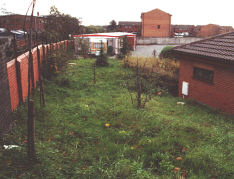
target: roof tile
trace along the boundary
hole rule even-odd
[[[176,47],[172,50],[176,53],[177,52],[181,52],[194,55],[198,55],[208,57],[219,58],[217,59],[222,60],[226,61],[226,60],[234,62],[234,32],[228,32],[230,33],[223,34],[209,38],[199,41],[198,41],[188,44],[181,46]]]

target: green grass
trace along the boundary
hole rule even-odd
[[[67,67],[66,73],[61,73],[54,81],[46,81],[45,87],[46,97],[46,108],[41,108],[39,104],[39,93],[37,89],[34,99],[36,104],[36,148],[37,162],[31,164],[27,160],[25,139],[27,135],[26,123],[27,119],[26,107],[22,106],[14,113],[15,123],[12,132],[4,136],[4,143],[9,144],[17,144],[20,148],[8,150],[0,150],[0,178],[120,178],[176,178],[186,172],[187,178],[233,178],[234,166],[233,160],[234,156],[233,143],[234,138],[233,127],[233,118],[222,114],[192,101],[186,101],[184,109],[176,103],[182,100],[163,93],[161,97],[156,95],[158,89],[155,89],[155,95],[144,109],[137,110],[136,104],[132,105],[129,93],[125,82],[128,77],[127,73],[133,73],[128,69],[123,69],[118,60],[109,60],[110,67],[97,67],[97,84],[93,85],[93,73],[92,68],[93,60],[88,59],[84,60],[73,60],[77,65]],[[69,84],[63,85],[65,79],[69,79]],[[179,172],[174,172],[175,167],[181,168]],[[106,123],[110,123],[110,127],[105,127]],[[182,156],[182,160],[175,159]]]

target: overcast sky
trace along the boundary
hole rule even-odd
[[[142,12],[146,12],[156,8],[160,9],[171,14],[172,16],[172,24],[186,24],[203,25],[211,23],[216,24],[230,26],[230,25],[234,27],[234,0],[81,0],[37,0],[35,13],[39,11],[40,15],[47,15],[51,6],[54,5],[58,8],[59,11],[81,19],[83,25],[107,25],[111,20],[122,21],[141,21],[140,16]],[[25,14],[29,5],[32,0],[0,0],[0,7],[2,7],[13,13]]]

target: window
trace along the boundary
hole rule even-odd
[[[101,43],[94,43],[94,48],[101,48]],[[104,49],[104,44],[102,42],[102,46]]]
[[[157,25],[157,29],[160,29],[160,25]]]
[[[194,67],[193,74],[193,78],[196,79],[206,82],[211,83],[213,83],[214,72],[210,70],[205,69],[196,67]]]

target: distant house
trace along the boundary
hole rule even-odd
[[[221,26],[220,29],[220,33],[224,33],[233,32],[234,30],[232,26]]]
[[[89,43],[89,50],[91,54],[95,54],[100,50],[101,46],[102,43],[103,45],[104,50],[107,50],[108,46],[114,47],[113,48],[113,53],[115,54],[119,54],[122,47],[123,42],[123,38],[126,37],[127,42],[133,51],[134,50],[136,49],[136,35],[132,33],[122,32],[112,32],[108,33],[101,33],[89,34],[73,35],[74,38],[81,38],[88,39]]]
[[[198,37],[209,37],[224,33],[226,33],[234,31],[234,28],[233,30],[232,26],[222,26],[214,24],[210,24],[206,25],[200,26],[200,28],[197,34]]]
[[[220,34],[220,26],[215,24],[210,24],[202,26],[201,27],[199,33],[196,35],[199,37],[209,37],[214,36]]]
[[[117,31],[122,32],[127,32],[134,33],[140,35],[141,29],[141,22],[125,21],[119,21],[117,28]]]
[[[180,97],[184,96],[186,98],[194,99],[208,105],[212,107],[228,113],[234,114],[234,31],[229,33],[223,34],[188,44],[183,46],[175,47],[173,50],[173,54],[178,58],[180,62],[179,83],[179,95]]]
[[[142,24],[142,29],[141,33],[142,37],[168,37],[170,36],[171,28],[171,17],[172,15],[163,11],[159,9],[155,9],[148,12],[144,13],[141,14]]]
[[[0,28],[5,28],[11,31],[12,30],[23,30],[28,31],[30,28],[30,16],[21,15],[17,14],[9,14],[11,15],[6,15],[0,16]],[[44,17],[37,16],[33,16],[32,26],[33,30],[42,31],[44,31]]]

